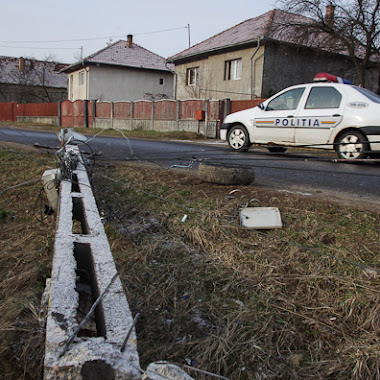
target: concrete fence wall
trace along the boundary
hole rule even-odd
[[[220,120],[223,120],[226,107],[225,105],[226,101],[214,101],[192,100],[175,101],[171,100],[149,101],[122,102],[114,103],[89,101],[62,102],[60,106],[60,125],[64,127],[112,128],[128,130],[137,130],[165,132],[178,131],[196,132],[212,138],[217,137],[220,124]]]
[[[78,100],[74,102],[67,100],[56,103],[26,104],[8,103],[0,103],[0,120],[16,121],[34,123],[52,124],[68,128],[114,128],[128,130],[136,130],[164,132],[182,131],[199,133],[210,138],[219,138],[219,128],[225,117],[230,113],[256,106],[265,99],[258,99],[243,101],[232,101],[228,99],[220,100],[205,100],[191,99],[178,101],[173,100],[120,102],[111,103],[86,100]]]

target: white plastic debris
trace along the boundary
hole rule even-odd
[[[181,220],[181,222],[184,222],[182,223],[186,222],[186,221],[188,217],[189,216],[185,214]]]
[[[305,196],[310,196],[314,195],[312,193],[308,193],[299,191],[295,191],[283,190],[278,190],[278,192],[283,192],[293,194]]]
[[[66,144],[76,145],[84,143],[88,140],[88,138],[84,136],[84,135],[74,131],[73,129],[69,128],[62,128],[60,132],[58,133],[58,137],[60,141],[62,146]]]
[[[146,371],[141,378],[143,380],[166,380],[170,379],[175,380],[194,380],[194,378],[187,374],[187,373],[177,366],[166,362],[157,362],[149,364],[149,365]]]
[[[271,229],[282,228],[282,222],[280,212],[278,208],[274,207],[248,207],[240,210],[240,217],[241,225],[246,228],[251,229]]]

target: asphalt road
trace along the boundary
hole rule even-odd
[[[159,141],[134,139],[116,138],[97,136],[81,148],[85,150],[91,150],[97,153],[96,160],[128,160],[154,163],[168,169],[173,165],[186,166],[193,162],[192,167],[196,168],[200,161],[215,162],[254,167],[256,176],[255,186],[274,187],[280,190],[313,194],[324,194],[329,197],[341,197],[347,200],[375,203],[380,204],[380,165],[372,163],[359,164],[335,163],[328,159],[336,158],[334,153],[297,151],[290,153],[278,154],[270,153],[264,148],[251,148],[248,152],[242,153],[233,152],[226,145],[218,144],[206,144],[194,142]],[[0,141],[10,141],[30,145],[37,144],[59,149],[59,142],[56,133],[0,128]]]

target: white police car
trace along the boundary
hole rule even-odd
[[[304,146],[325,149],[335,149],[339,158],[351,160],[365,158],[380,152],[380,96],[368,90],[349,84],[331,82],[342,80],[329,74],[322,73],[317,75],[316,79],[324,82],[295,85],[285,89],[253,108],[237,112],[229,115],[225,118],[220,131],[221,140],[227,140],[231,148],[237,151],[246,151],[253,144],[267,144],[269,150],[275,152],[286,152],[285,146]]]

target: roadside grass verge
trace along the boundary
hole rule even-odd
[[[36,201],[41,188],[41,182],[35,182],[16,188],[10,189],[0,194],[0,334],[0,370],[2,378],[11,379],[40,379],[44,349],[44,326],[39,323],[40,298],[44,288],[46,278],[50,276],[55,226],[54,217],[50,217],[42,223],[37,220],[40,216],[40,204]],[[41,178],[43,171],[49,168],[55,167],[55,161],[50,155],[20,146],[2,143],[0,147],[0,191],[29,180]]]
[[[237,187],[206,184],[189,174],[138,166],[118,164],[95,168],[93,178],[100,208],[106,221],[106,228],[132,310],[143,315],[137,325],[139,351],[143,367],[153,361],[166,360],[182,364],[191,363],[196,367],[234,379],[291,379],[318,378],[373,379],[379,376],[380,348],[380,286],[378,274],[369,268],[379,269],[380,235],[380,214],[301,196],[246,186],[230,194]],[[282,230],[258,232],[237,228],[239,209],[247,205],[279,206],[285,226]],[[199,374],[189,371],[195,378],[200,379]],[[180,222],[186,213],[187,222]]]

